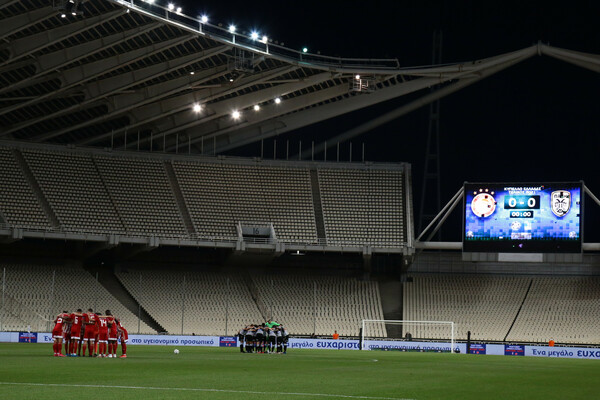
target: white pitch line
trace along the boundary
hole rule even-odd
[[[380,397],[362,396],[335,394],[307,393],[281,392],[244,391],[240,390],[212,389],[202,388],[181,388],[159,387],[122,386],[112,385],[95,385],[73,384],[63,384],[19,382],[0,382],[0,385],[38,386],[67,387],[92,388],[104,388],[127,389],[156,390],[162,390],[212,392],[234,393],[245,394],[278,395],[303,396],[312,396],[336,398],[364,399],[369,400],[416,400],[414,399],[397,398],[385,397]]]

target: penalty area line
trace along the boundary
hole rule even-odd
[[[166,387],[154,387],[132,386],[110,385],[78,384],[62,384],[44,383],[22,382],[0,382],[0,385],[31,386],[66,387],[89,388],[133,389],[134,390],[155,390],[176,391],[209,392],[230,393],[249,394],[272,395],[305,396],[319,397],[336,398],[362,399],[369,400],[416,400],[414,399],[383,397],[379,397],[337,394],[307,393],[283,392],[250,391],[238,390],[219,389],[201,388],[188,388]]]

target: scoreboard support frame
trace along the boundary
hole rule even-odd
[[[534,262],[565,263],[576,263],[582,261],[582,252],[589,252],[600,251],[600,243],[586,243],[582,241],[581,248],[581,253],[525,253],[463,252],[463,261],[500,262]],[[464,184],[432,220],[426,228],[419,234],[414,243],[417,254],[424,250],[463,250],[463,242],[445,242],[431,241],[440,228],[462,200],[464,201]],[[581,181],[582,194],[581,198],[582,202],[586,193],[599,207],[600,205],[600,199]],[[583,237],[583,214],[581,220],[581,231]]]

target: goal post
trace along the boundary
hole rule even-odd
[[[454,352],[455,346],[455,324],[451,321],[421,321],[399,320],[362,320],[360,340],[360,350],[400,350]]]

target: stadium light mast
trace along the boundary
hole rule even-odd
[[[429,104],[429,120],[427,141],[422,183],[418,225],[418,230],[420,234],[423,230],[424,226],[435,217],[436,213],[441,209],[441,200],[440,147],[440,98]],[[432,64],[437,65],[441,64],[442,52],[442,31],[434,31],[433,37],[432,56]],[[436,85],[430,88],[430,92],[434,92],[439,89],[440,85]],[[441,229],[437,234],[439,239],[441,236]]]

